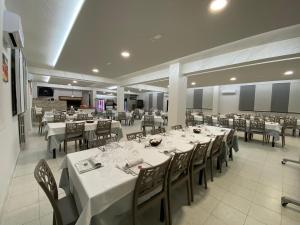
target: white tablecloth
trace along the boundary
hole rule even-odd
[[[199,141],[202,143],[208,142],[213,138],[211,134],[217,135],[226,132],[228,133],[230,129],[205,126],[202,130],[201,134],[195,134],[192,132],[193,128],[188,128],[185,132],[181,131],[172,131],[165,136],[160,136],[164,139],[158,147],[149,147],[145,148],[145,145],[152,136],[148,136],[141,144],[135,141],[115,143],[109,144],[104,153],[98,149],[92,149],[80,152],[68,154],[65,158],[62,167],[69,169],[71,187],[71,191],[76,195],[75,197],[77,205],[80,210],[80,217],[75,225],[86,225],[90,223],[92,217],[98,215],[103,225],[117,224],[119,223],[113,222],[121,212],[117,211],[106,213],[105,209],[112,210],[112,205],[118,205],[122,204],[122,210],[131,208],[132,199],[125,196],[132,195],[137,177],[116,168],[116,164],[123,163],[127,160],[131,160],[137,158],[141,158],[150,165],[155,166],[167,160],[170,157],[161,152],[166,149],[175,148],[180,152],[192,150],[195,145],[190,141]],[[82,160],[95,155],[101,159],[103,167],[83,174],[79,174],[74,164]]]
[[[152,115],[154,116],[154,120],[155,124],[160,125],[162,125],[164,122],[163,118],[160,116]],[[141,120],[143,124],[144,119],[144,115]]]
[[[64,122],[61,122],[57,123],[51,123],[47,124],[47,138],[51,137],[49,136],[64,134],[65,132],[66,123]],[[96,130],[97,124],[97,120],[95,120],[94,123],[85,123],[85,131],[89,131]],[[121,128],[121,125],[119,121],[112,120],[111,128]],[[82,122],[83,121],[78,121],[78,123]]]

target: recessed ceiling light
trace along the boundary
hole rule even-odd
[[[236,81],[237,78],[235,77],[230,78],[231,81]]]
[[[295,72],[291,70],[287,70],[289,71],[284,72],[284,75],[289,76],[289,75],[293,75],[294,73]]]
[[[228,0],[213,0],[210,4],[210,6],[209,7],[211,12],[216,12],[220,11],[226,7],[228,3]]]
[[[121,56],[124,58],[129,58],[130,57],[130,53],[127,51],[123,51],[122,53],[121,51]]]
[[[194,85],[192,86],[196,85],[196,82],[192,82],[191,85]]]
[[[95,68],[93,68],[92,71],[94,73],[99,73],[99,69]]]
[[[71,86],[73,84],[69,83],[68,86]]]
[[[74,83],[76,83],[74,84],[78,83],[75,79],[73,82]]]
[[[112,86],[110,87],[107,88],[111,90],[117,89],[117,86]]]

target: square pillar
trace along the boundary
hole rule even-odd
[[[118,86],[117,89],[117,112],[124,112],[124,87],[122,87]]]
[[[186,77],[182,75],[180,63],[176,63],[169,66],[169,99],[168,120],[168,124],[169,128],[174,125],[180,124],[185,127],[186,102],[187,88],[187,79]]]

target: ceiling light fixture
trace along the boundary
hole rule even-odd
[[[121,56],[124,58],[129,58],[130,56],[130,52],[126,51],[122,51],[124,52],[121,52]]]
[[[92,71],[94,73],[99,73],[99,69],[95,68],[93,68]]]
[[[110,87],[107,88],[111,90],[117,89],[117,86],[112,86]]]
[[[196,82],[192,82],[191,85],[194,85],[192,86],[196,85]]]
[[[235,77],[230,78],[231,81],[236,81],[237,78]]]
[[[73,82],[74,83],[76,83],[74,84],[78,83],[75,79]]]
[[[287,70],[289,71],[284,72],[284,75],[289,76],[289,75],[293,75],[294,73],[295,72],[291,70]]]
[[[225,8],[227,6],[228,2],[228,0],[213,0],[210,4],[209,8],[211,12],[218,12]]]

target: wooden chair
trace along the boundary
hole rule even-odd
[[[287,129],[291,129],[292,131],[293,136],[297,135],[296,134],[297,124],[297,119],[295,118],[285,118],[284,121],[285,132]],[[300,131],[299,134],[300,136]]]
[[[141,169],[136,182],[133,197],[132,213],[133,221],[133,225],[137,225],[137,218],[138,214],[145,210],[154,204],[159,201],[161,202],[160,216],[160,220],[165,222],[166,225],[169,225],[168,199],[167,188],[167,178],[168,170],[170,163],[170,159],[163,163],[153,167]]]
[[[113,119],[113,114],[112,110],[106,110],[106,117],[109,119]]]
[[[170,225],[172,224],[171,207],[171,191],[180,185],[184,184],[186,185],[187,195],[187,202],[189,206],[191,203],[191,195],[190,191],[191,189],[191,185],[189,171],[190,158],[191,158],[193,151],[194,150],[190,150],[190,151],[179,153],[175,153],[174,157],[172,158],[169,170],[168,179],[168,196],[169,216],[170,214],[169,223]]]
[[[56,122],[54,123],[59,122],[65,122],[66,118],[66,115],[64,114],[55,114],[53,120],[53,122]]]
[[[153,135],[157,134],[166,133],[166,131],[164,127],[159,127],[159,128],[152,130],[151,133]]]
[[[246,142],[248,139],[248,135],[247,126],[246,119],[234,119],[233,122],[233,128],[238,131],[244,132],[244,137]]]
[[[80,144],[82,144],[84,140],[85,122],[79,122],[81,123],[76,122],[78,123],[66,123],[65,133],[64,146],[64,150],[67,154],[67,142],[74,141],[75,141],[75,151],[77,151],[77,140],[79,140]]]
[[[127,140],[129,141],[139,139],[137,138],[141,138],[144,137],[144,133],[142,132],[136,132],[132,133],[129,133],[125,136],[127,136]]]
[[[46,161],[42,158],[37,165],[34,171],[34,176],[36,180],[42,189],[45,193],[47,197],[50,202],[53,209],[53,225],[75,225],[79,216],[74,198],[71,194],[58,200],[58,191],[56,182],[54,177]]]
[[[97,122],[97,126],[95,132],[95,133],[97,137],[97,139],[110,139],[112,135],[111,134],[111,120],[100,120]]]
[[[87,145],[87,147],[88,149],[95,148],[106,145],[106,139],[98,139],[94,140],[88,140]]]
[[[43,119],[44,115],[44,111],[42,109],[42,114],[36,115],[36,119],[38,123],[38,132],[41,136],[43,133],[44,124]]]
[[[155,125],[154,116],[150,115],[144,115],[144,119],[142,123],[142,125],[143,131],[145,136],[146,134],[146,127],[151,127],[153,131],[155,129]]]
[[[170,127],[172,128],[170,129],[175,130],[182,130],[183,129],[182,125],[175,125]]]
[[[88,114],[77,114],[77,116],[76,120],[79,121],[83,121],[88,119]]]
[[[191,191],[191,199],[193,202],[194,196],[194,175],[197,173],[199,173],[199,183],[201,186],[202,182],[202,176],[204,179],[205,189],[207,189],[207,183],[206,168],[207,152],[210,145],[210,142],[207,143],[197,144],[195,148],[194,149],[191,159],[190,166],[190,171]]]
[[[121,125],[123,120],[125,121],[125,125],[127,125],[127,120],[126,113],[124,112],[118,112],[118,121],[120,121]]]
[[[227,134],[226,143],[227,144],[229,151],[229,157],[232,161],[233,159],[233,150],[232,152],[233,146],[233,138],[234,140],[235,129],[231,129],[228,135]]]
[[[192,115],[187,115],[186,118],[186,126],[194,126],[195,124],[194,116]]]
[[[204,119],[204,123],[205,123],[210,126],[213,126],[213,120],[212,116],[205,116]]]
[[[219,118],[219,125],[222,127],[228,128],[229,126],[229,119],[227,118]]]
[[[265,125],[265,121],[263,120],[250,120],[249,136],[249,140],[251,140],[252,139],[254,134],[259,134],[263,136],[263,144],[267,141]]]
[[[161,116],[161,111],[156,111],[155,114],[157,116]]]
[[[220,168],[220,173],[222,170],[222,163],[220,157],[222,149],[222,144],[224,136],[225,135],[217,135],[212,145],[209,158],[210,162],[211,181],[213,181],[213,163],[215,159],[217,159],[217,163],[219,168]]]

